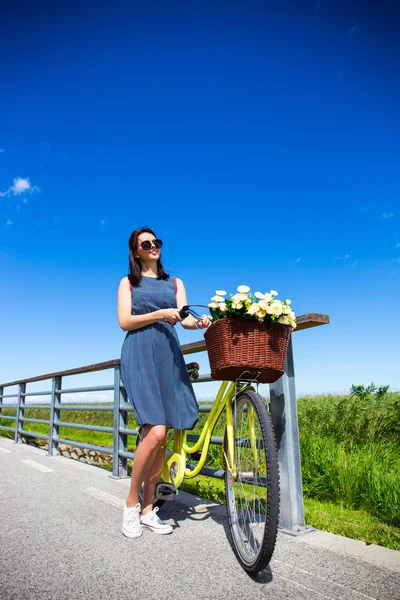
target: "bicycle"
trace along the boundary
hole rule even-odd
[[[161,506],[165,500],[173,500],[184,478],[192,479],[198,475],[205,465],[212,434],[221,415],[225,410],[226,423],[222,446],[225,480],[226,504],[229,528],[236,556],[242,567],[249,573],[256,573],[264,569],[270,561],[275,547],[279,518],[279,470],[275,436],[266,402],[258,392],[257,372],[244,371],[235,382],[223,381],[198,439],[191,447],[188,443],[186,430],[170,430],[161,480],[156,486],[155,505]],[[186,305],[181,310],[181,316],[185,318],[190,314],[196,318],[202,319],[191,307],[200,305]],[[199,366],[196,362],[186,365],[192,380],[198,379]]]

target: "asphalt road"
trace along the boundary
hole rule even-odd
[[[113,480],[108,471],[59,456],[50,457],[42,450],[0,437],[0,600],[112,600],[116,599],[171,600],[189,599],[198,600],[251,599],[286,600],[379,600],[400,600],[400,553],[380,547],[317,531],[296,537],[280,533],[273,558],[267,570],[254,579],[246,574],[236,560],[227,537],[225,508],[181,492],[175,501],[164,505],[159,515],[174,526],[173,534],[159,537],[147,530],[140,539],[127,539],[121,533],[122,509],[129,485],[129,480]]]

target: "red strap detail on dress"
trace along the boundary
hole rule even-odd
[[[132,291],[132,285],[130,282],[130,291]]]

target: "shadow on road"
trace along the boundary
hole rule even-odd
[[[210,519],[222,528],[221,534],[226,536],[232,552],[235,554],[235,549],[232,541],[227,518],[225,505],[219,505],[214,507],[212,503],[194,506],[189,506],[178,501],[171,501],[164,504],[160,509],[159,514],[161,518],[175,520],[172,525],[174,529],[180,528],[182,522],[188,519],[195,521],[205,521]],[[247,574],[254,582],[266,584],[272,582],[273,578],[273,574],[269,564],[264,570],[257,574]],[[242,568],[238,562],[238,568]]]

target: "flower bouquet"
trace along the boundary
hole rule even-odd
[[[205,333],[205,339],[211,367],[211,376],[215,379],[234,380],[240,377],[247,379],[255,378],[262,383],[273,383],[284,373],[284,363],[292,331],[296,327],[295,314],[292,309],[290,300],[281,301],[276,299],[277,292],[273,290],[267,293],[256,292],[253,296],[248,286],[238,286],[236,294],[227,295],[226,291],[216,291],[216,295],[212,297],[209,306],[213,322]]]

